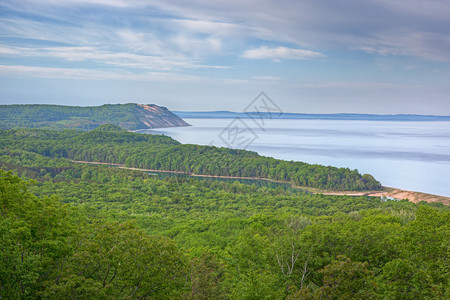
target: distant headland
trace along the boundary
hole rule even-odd
[[[117,125],[126,130],[134,130],[160,128],[169,127],[190,126],[188,123],[164,107],[151,104],[147,105],[131,103],[126,104],[110,104],[99,106],[84,107],[76,106],[48,105],[0,105],[0,129],[6,129],[22,127],[25,128],[43,128],[60,130],[65,129],[91,130],[103,124],[112,124]]]

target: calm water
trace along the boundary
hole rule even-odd
[[[185,119],[194,126],[151,130],[140,132],[164,134],[172,137],[182,143],[222,146],[228,146],[255,151],[262,155],[287,160],[292,160],[357,169],[362,173],[373,174],[383,185],[446,196],[450,196],[450,122],[404,122],[313,120],[266,120],[259,126],[248,119],[235,121],[231,119]]]

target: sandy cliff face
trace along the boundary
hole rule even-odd
[[[191,126],[187,122],[168,110],[167,108],[158,106],[153,104],[147,105],[138,104],[137,118],[139,122],[140,122],[148,128],[159,128],[170,127],[187,126]]]

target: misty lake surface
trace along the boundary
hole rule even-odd
[[[309,163],[356,169],[363,174],[370,173],[385,186],[446,196],[450,196],[450,122],[426,122],[323,120],[266,120],[262,123],[257,123],[250,119],[186,119],[192,126],[138,131],[144,133],[168,135],[182,143],[218,146],[222,147],[243,148],[259,153],[260,155],[273,157],[279,159],[301,161]]]

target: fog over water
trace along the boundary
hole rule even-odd
[[[326,120],[264,120],[264,124],[258,124],[249,119],[184,119],[193,126],[150,130],[140,132],[165,134],[183,143],[242,148],[257,152],[261,155],[287,160],[303,161],[308,163],[346,167],[371,174],[385,186],[441,195],[450,197],[450,122],[409,122]]]

